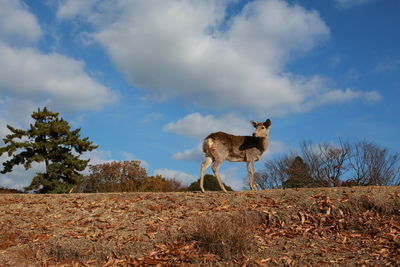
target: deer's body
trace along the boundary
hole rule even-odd
[[[213,164],[212,168],[222,190],[226,192],[226,190],[221,180],[218,170],[223,161],[227,160],[233,162],[246,162],[249,175],[249,185],[252,190],[257,190],[254,181],[254,162],[259,160],[261,156],[266,150],[268,146],[268,140],[270,127],[271,123],[269,119],[265,122],[259,123],[252,121],[253,126],[256,128],[252,136],[237,136],[221,132],[212,133],[204,139],[203,146],[203,151],[205,154],[205,159],[201,166],[200,181],[200,187],[203,192],[205,191],[203,186],[204,174],[205,171],[209,165]]]

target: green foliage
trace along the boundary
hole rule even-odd
[[[90,174],[84,177],[82,182],[75,188],[76,192],[88,193],[103,192],[159,192],[182,191],[184,188],[179,181],[166,179],[160,175],[154,176],[148,176],[145,168],[141,167],[140,161],[125,161],[121,162],[116,161],[90,166]]]
[[[45,107],[43,110],[39,109],[31,115],[35,122],[31,124],[28,130],[17,129],[7,124],[7,128],[13,133],[6,136],[3,140],[6,146],[0,148],[0,156],[6,152],[11,159],[3,163],[3,169],[1,173],[10,173],[15,165],[23,165],[26,170],[30,169],[33,163],[38,163],[45,162],[46,173],[38,173],[32,180],[31,184],[24,189],[27,191],[33,190],[37,193],[64,193],[69,191],[73,186],[81,181],[82,176],[79,172],[84,170],[90,160],[82,160],[78,158],[83,152],[92,150],[98,147],[90,142],[87,137],[80,139],[80,128],[72,130],[67,121],[59,117],[59,113],[52,112]]]
[[[219,185],[218,181],[216,177],[212,175],[206,174],[204,177],[204,186],[205,190],[210,191],[222,191]],[[190,184],[186,191],[200,191],[200,179]],[[233,191],[233,189],[229,186],[224,183],[224,185],[227,191]]]

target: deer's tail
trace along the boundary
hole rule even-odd
[[[206,155],[207,156],[212,156],[212,147],[214,142],[213,139],[208,137],[209,138],[204,139],[203,144],[203,151]]]

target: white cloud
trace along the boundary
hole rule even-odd
[[[160,175],[166,178],[173,179],[174,179],[181,182],[182,184],[187,185],[188,185],[198,179],[198,177],[193,175],[188,174],[184,172],[170,169],[156,169],[158,170],[154,170],[154,175]]]
[[[320,103],[320,104],[336,102],[347,102],[350,100],[358,98],[362,99],[368,102],[374,102],[378,101],[382,98],[381,97],[379,93],[375,91],[371,91],[366,93],[362,93],[358,91],[354,91],[354,90],[349,88],[344,91],[338,90],[327,92],[324,96],[319,99]]]
[[[57,54],[42,54],[30,48],[19,49],[15,49],[0,43],[0,77],[0,91],[3,95],[23,99],[29,99],[34,102],[47,105],[51,107],[57,107],[57,111],[75,111],[91,109],[98,109],[107,104],[116,101],[117,97],[111,90],[105,87],[93,79],[84,71],[82,62]]]
[[[173,154],[172,158],[176,160],[181,160],[190,161],[201,162],[204,158],[204,154],[202,150],[202,144],[200,144],[194,148],[185,150],[181,152],[176,152],[178,153]]]
[[[5,41],[13,43],[27,42],[29,43],[37,41],[42,34],[42,32],[38,22],[35,16],[31,14],[26,6],[22,1],[18,0],[2,0],[0,5],[0,41]]]
[[[110,163],[116,161],[118,161],[113,158],[112,152],[108,150],[104,150],[94,149],[96,150],[89,151],[84,153],[81,157],[83,159],[90,159],[89,165],[99,165],[97,164]],[[126,152],[121,152],[120,155],[122,156],[123,160],[130,161],[140,161],[142,167],[147,168],[149,167],[149,163],[143,160],[139,159],[134,155],[132,153]],[[83,171],[84,176],[89,174],[89,166],[88,166],[84,172]]]
[[[196,139],[201,139],[206,137],[209,133],[220,131],[224,131],[231,134],[240,135],[250,135],[252,128],[250,122],[234,114],[229,114],[221,116],[217,118],[212,115],[206,115],[204,116],[199,113],[192,113],[179,120],[175,122],[171,122],[164,126],[164,131],[175,133],[189,138]]]
[[[89,165],[96,165],[105,163],[109,163],[113,161],[111,152],[112,151],[95,149],[96,150],[89,151],[84,153],[81,158],[87,160],[85,159],[90,159]]]
[[[67,0],[69,1],[63,0],[65,1],[61,1],[56,14],[58,20],[70,19],[73,18],[77,16],[88,15],[92,9],[93,5],[95,4],[96,0]]]
[[[221,179],[225,184],[230,186],[233,189],[237,191],[242,190],[243,188],[243,179],[237,177],[238,168],[234,167],[231,167],[220,173],[221,175]]]
[[[269,157],[272,155],[285,151],[286,147],[286,146],[283,142],[279,141],[270,141],[267,150],[263,155]],[[260,160],[262,162],[264,157],[263,156]]]
[[[394,71],[400,68],[400,60],[397,59],[397,60],[382,62],[378,63],[374,69],[374,71],[380,73],[385,72]]]
[[[363,101],[368,104],[377,102],[381,100],[381,95],[376,91],[360,92],[349,88],[345,90],[333,90],[329,91],[322,95],[318,96],[312,101],[311,101],[306,105],[301,108],[307,110],[311,109],[317,106],[333,103],[342,103],[349,102],[353,100],[358,99]]]
[[[0,186],[16,189],[22,190],[26,186],[30,185],[32,179],[37,173],[45,171],[44,163],[33,163],[31,168],[27,170],[21,165],[14,167],[12,172],[4,174],[0,174]],[[9,160],[9,157],[4,153],[0,158],[0,170],[4,169],[3,168],[3,162]]]
[[[39,106],[48,106],[56,111],[67,112],[75,112],[83,110],[93,110],[98,109],[105,105],[116,101],[117,97],[115,93],[98,82],[85,72],[83,62],[55,53],[45,54],[31,47],[42,35],[42,31],[36,17],[29,10],[24,2],[17,0],[1,0],[0,17],[0,91],[2,104],[0,116],[12,124],[26,124],[30,117],[29,115]]]
[[[0,108],[0,146],[4,144],[2,139],[8,134],[11,134],[6,125],[10,125],[16,128],[26,129],[28,125],[32,122],[31,116],[30,116],[33,111],[37,110],[37,106],[34,105],[31,100],[23,99],[13,98],[7,97],[3,104]]]
[[[162,116],[162,114],[158,113],[150,113],[146,115],[140,122],[141,123],[146,123],[153,122],[159,120]]]
[[[289,78],[280,74],[283,65],[292,55],[305,52],[314,47],[319,40],[327,37],[329,30],[316,13],[307,11],[297,6],[289,6],[281,1],[272,0],[270,1],[256,1],[249,4],[239,16],[233,18],[227,31],[218,31],[218,23],[222,21],[224,14],[220,4],[213,1],[178,1],[140,2],[132,1],[126,4],[122,15],[115,20],[112,27],[102,25],[94,35],[95,39],[105,46],[112,59],[121,71],[125,73],[131,83],[148,90],[153,97],[161,99],[169,97],[180,96],[196,99],[198,105],[215,105],[232,108],[243,108],[262,111],[285,110],[292,105],[301,103],[306,96],[300,93]]]
[[[239,14],[226,18],[226,8],[230,2],[213,0],[203,1],[132,1],[117,0],[113,1],[100,1],[85,18],[96,28],[90,35],[105,48],[114,63],[132,85],[146,90],[149,98],[160,100],[176,97],[189,99],[200,106],[250,110],[263,114],[296,112],[311,106],[310,101],[323,96],[329,92],[310,86],[309,80],[314,78],[300,77],[284,72],[285,65],[294,58],[307,52],[329,37],[330,30],[316,11],[307,10],[297,5],[292,5],[280,0],[258,0],[247,3]]]
[[[142,167],[146,168],[147,169],[150,165],[147,161],[143,160],[142,160],[138,158],[134,155],[132,153],[126,152],[121,152],[121,154],[124,159],[124,160],[129,161],[140,161]]]
[[[377,0],[334,0],[339,8],[345,9],[363,5],[371,3]]]

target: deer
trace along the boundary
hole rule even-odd
[[[200,180],[200,189],[204,194],[204,174],[207,168],[212,164],[212,169],[221,189],[225,192],[227,192],[221,180],[219,172],[219,168],[225,160],[232,162],[246,162],[249,178],[249,185],[252,191],[256,191],[257,190],[254,179],[254,162],[259,160],[262,155],[268,148],[271,123],[270,119],[268,119],[264,122],[251,121],[251,124],[255,127],[255,131],[252,134],[252,136],[239,136],[233,135],[223,132],[218,132],[212,133],[205,138],[203,142],[203,151],[205,154],[205,158],[201,165]]]

